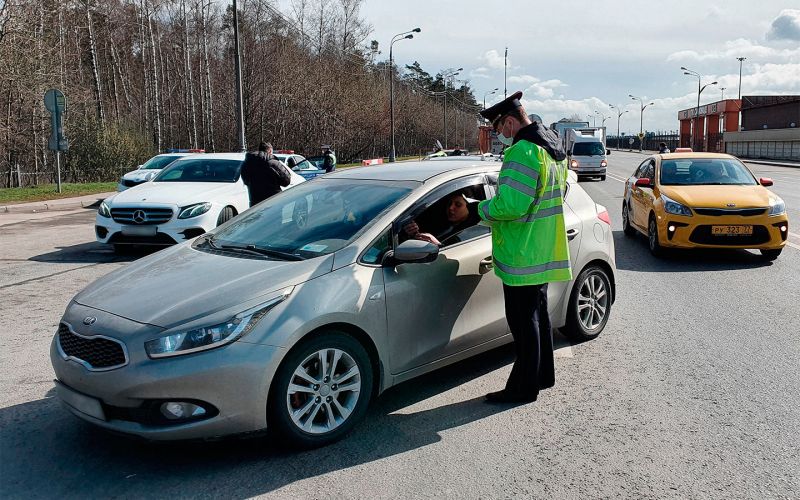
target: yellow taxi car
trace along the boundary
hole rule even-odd
[[[758,249],[766,260],[776,260],[785,245],[788,234],[788,220],[784,201],[766,188],[774,183],[770,178],[758,178],[740,161],[731,155],[712,153],[679,152],[671,154],[657,154],[645,159],[626,182],[622,210],[623,229],[626,235],[634,235],[637,231],[647,235],[650,251],[658,257],[666,248],[717,248]]]

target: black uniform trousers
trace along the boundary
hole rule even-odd
[[[540,285],[514,286],[503,285],[506,316],[514,341],[516,357],[505,391],[515,394],[534,397],[542,389],[553,387],[555,383],[552,330],[547,306],[547,283]]]

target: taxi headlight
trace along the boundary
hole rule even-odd
[[[204,214],[210,210],[212,204],[208,202],[205,202],[182,207],[177,218],[182,219],[186,219],[195,217]]]
[[[112,217],[111,216],[110,209],[108,205],[104,200],[100,205],[98,209],[98,214],[103,217],[108,218]]]
[[[247,334],[255,327],[259,320],[278,304],[283,301],[291,294],[293,287],[282,290],[279,295],[260,305],[245,311],[236,315],[228,321],[218,324],[175,333],[145,342],[145,350],[150,358],[158,358],[176,356],[221,347],[237,340]]]
[[[666,196],[662,194],[661,196],[663,200],[664,204],[664,210],[668,213],[676,215],[687,216],[691,217],[692,213],[690,209],[686,206],[673,200]]]
[[[769,216],[774,216],[781,215],[785,213],[785,202],[780,198],[776,198],[770,202]]]

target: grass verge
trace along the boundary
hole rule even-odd
[[[0,205],[8,205],[20,203],[32,202],[74,197],[99,193],[116,191],[117,182],[107,182],[105,183],[88,183],[84,184],[72,183],[62,183],[62,193],[58,193],[55,184],[40,185],[35,187],[15,188],[4,188],[0,189]]]

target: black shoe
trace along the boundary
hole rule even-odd
[[[529,394],[515,393],[504,390],[488,393],[486,396],[487,403],[496,404],[525,403],[536,402],[539,393]]]

